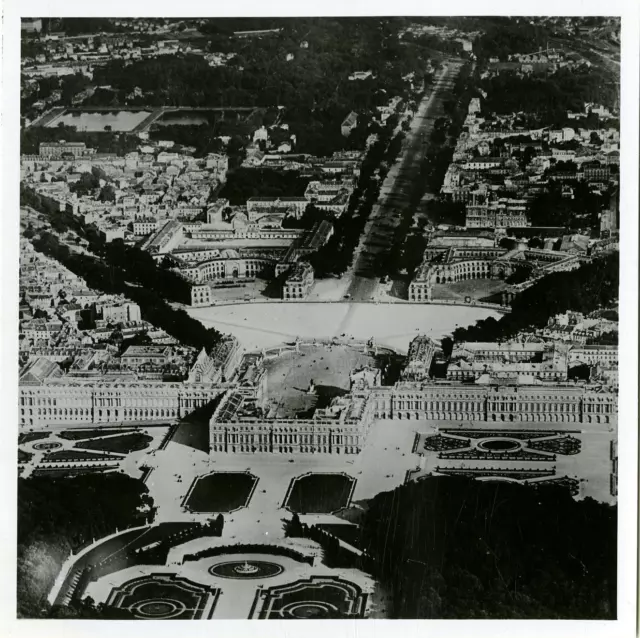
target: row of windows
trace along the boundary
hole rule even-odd
[[[52,416],[58,418],[62,416],[76,416],[91,415],[91,408],[37,408],[35,413],[39,416]],[[30,408],[21,408],[21,415],[23,416],[28,412],[29,417],[34,415],[34,409]]]
[[[566,377],[566,372],[558,369],[554,370],[548,371],[538,371],[534,370],[530,371],[524,370],[518,370],[517,373],[520,376],[528,376],[555,379],[559,377]],[[468,371],[470,370],[449,370],[447,373],[447,378],[452,380],[469,379],[474,379],[484,374],[484,370]]]
[[[311,444],[317,443],[324,444],[330,443],[337,444],[356,444],[360,438],[355,435],[322,435],[291,433],[293,434],[273,434],[255,433],[239,434],[213,433],[211,436],[212,443],[223,443],[226,439],[231,444],[240,444],[244,443],[263,444],[275,443],[282,444],[292,443]]]
[[[162,396],[141,398],[143,397],[137,397],[107,398],[95,397],[93,402],[96,407],[152,407],[156,408],[169,407],[175,405],[177,401],[184,406],[191,406],[196,407],[209,400],[212,397],[203,394],[194,396],[170,397]],[[63,406],[66,401],[70,401],[76,404],[82,402],[90,406],[91,404],[91,396],[87,395],[79,397],[75,396],[61,398],[20,396],[20,406],[57,406],[59,401]]]
[[[322,446],[314,447],[305,446],[295,447],[286,445],[271,447],[264,445],[246,445],[232,445],[228,448],[223,445],[212,445],[210,450],[214,452],[218,451],[223,452],[229,451],[234,452],[260,452],[287,453],[301,452],[304,453],[335,453],[356,454],[360,452],[360,448],[353,446],[347,446],[343,448],[339,447]]]

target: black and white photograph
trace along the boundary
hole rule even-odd
[[[330,15],[212,16],[216,8],[200,6],[202,17],[168,17],[138,2],[141,17],[26,14],[4,23],[18,47],[2,58],[16,112],[3,120],[3,176],[15,198],[3,210],[3,244],[13,247],[2,301],[8,354],[3,359],[7,484],[16,499],[5,508],[14,556],[3,566],[16,598],[4,611],[25,635],[66,635],[57,621],[96,621],[101,635],[148,635],[151,625],[108,621],[209,620],[213,625],[185,625],[185,635],[212,635],[228,620],[343,620],[366,632],[369,621],[427,621],[415,635],[439,635],[429,621],[591,621],[561,635],[632,636],[635,630],[637,370],[638,40],[624,49],[627,16],[603,4],[598,15],[494,15],[488,2],[466,15],[417,15]],[[250,632],[285,631],[304,636],[305,626],[254,623]]]

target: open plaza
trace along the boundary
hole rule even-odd
[[[423,305],[404,304],[346,303],[305,303],[292,304],[280,303],[260,303],[186,309],[189,315],[199,320],[207,327],[216,327],[234,335],[250,350],[272,347],[299,337],[303,339],[327,339],[344,336],[367,340],[373,337],[379,344],[393,348],[401,352],[406,351],[410,340],[419,332],[436,339],[448,335],[455,327],[471,325],[478,320],[501,315],[496,310],[482,307],[427,304]]]

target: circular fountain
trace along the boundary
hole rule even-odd
[[[268,578],[276,576],[280,574],[284,571],[284,567],[276,563],[260,560],[236,560],[234,561],[227,561],[214,564],[208,570],[211,575],[222,578],[241,579],[253,579]]]
[[[253,565],[245,561],[243,564],[235,566],[233,569],[236,573],[244,576],[256,574],[260,569],[257,565]]]
[[[478,449],[494,453],[510,453],[518,451],[522,448],[522,442],[518,440],[506,438],[492,438],[483,440],[477,443]]]

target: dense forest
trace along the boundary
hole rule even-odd
[[[525,112],[530,116],[535,115],[539,127],[565,122],[567,111],[582,112],[586,102],[593,102],[613,108],[619,93],[619,86],[606,70],[593,67],[579,70],[560,69],[552,74],[544,76],[530,75],[520,76],[514,72],[503,72],[495,76],[480,81],[479,87],[488,95],[482,102],[483,113],[507,114]]]
[[[492,18],[487,29],[485,24],[480,27],[484,32],[474,41],[473,50],[480,62],[485,62],[492,57],[496,57],[501,61],[507,61],[509,55],[519,53],[533,53],[547,46],[550,33],[543,25],[530,23],[528,18],[523,17],[514,19],[506,17],[502,18]]]
[[[457,328],[453,333],[453,341],[459,342],[470,341],[501,341],[514,336],[521,331],[544,327],[552,317],[570,310],[587,314],[595,310],[609,306],[619,298],[619,254],[615,253],[594,260],[573,271],[552,273],[525,290],[516,295],[511,305],[512,311],[498,320],[491,317],[479,321],[473,326]],[[452,343],[451,338],[445,338],[442,345],[446,355],[450,354]]]
[[[51,611],[46,599],[62,564],[72,550],[76,551],[85,543],[137,524],[144,524],[146,519],[153,519],[153,502],[142,482],[120,473],[92,474],[71,478],[33,477],[18,480],[18,617],[46,617]],[[70,616],[85,617],[95,615],[95,609],[88,607],[76,611],[69,610]],[[140,513],[141,508],[148,509],[147,513]]]
[[[148,94],[147,104],[193,106],[268,106],[283,105],[290,109],[301,108],[324,109],[337,106],[343,113],[353,110],[366,110],[384,102],[386,93],[396,94],[407,87],[401,78],[412,71],[419,73],[423,67],[422,51],[401,46],[396,34],[398,27],[393,20],[365,19],[352,20],[311,19],[284,22],[282,31],[270,37],[233,42],[237,54],[227,66],[212,67],[200,56],[190,55],[176,56],[169,59],[146,59],[127,65],[117,60],[95,69],[94,82],[99,85],[108,85],[127,94],[137,87]],[[361,82],[348,82],[348,76],[352,71],[372,70],[376,78]],[[208,46],[212,51],[219,50],[215,42]],[[303,41],[309,44],[307,49],[300,46]],[[218,40],[229,36],[218,33]]]
[[[373,558],[373,573],[392,594],[392,618],[521,619],[614,619],[616,615],[617,509],[588,498],[577,503],[563,487],[548,486],[535,489],[529,486],[447,477],[429,477],[380,494],[369,501],[362,524],[362,548]]]

